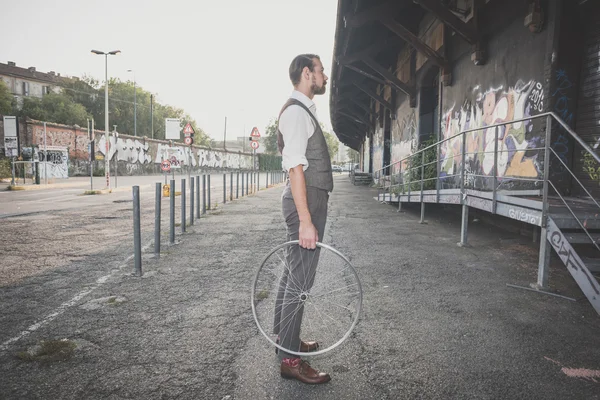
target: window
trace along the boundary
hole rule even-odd
[[[43,86],[42,89],[42,95],[46,95],[51,93],[52,91],[50,86]]]
[[[22,82],[22,95],[25,96],[29,96],[29,82]]]

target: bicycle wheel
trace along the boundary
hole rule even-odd
[[[280,244],[267,255],[258,270],[252,285],[251,300],[252,312],[258,328],[271,344],[287,353],[299,356],[320,355],[335,348],[347,339],[358,321],[362,305],[362,287],[355,269],[346,257],[337,250],[323,243],[317,243],[318,250],[301,249],[297,240]],[[290,324],[299,324],[302,340],[318,341],[319,347],[318,351],[304,352],[300,348],[293,349],[284,347],[283,343],[278,343],[278,333],[286,329],[297,329]],[[314,265],[303,279],[299,279],[292,265],[296,268]],[[291,257],[292,252],[301,253],[301,261],[296,263]]]

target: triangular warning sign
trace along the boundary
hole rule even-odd
[[[259,138],[261,136],[257,128],[258,127],[254,127],[251,132],[250,136],[253,137]]]
[[[194,130],[191,125],[190,123],[187,123],[183,130],[184,134],[189,135],[190,135],[194,134]]]

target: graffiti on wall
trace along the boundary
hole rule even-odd
[[[64,179],[68,178],[68,154],[67,149],[53,146],[48,146],[45,151],[42,147],[42,149],[38,149],[37,154],[39,161],[39,171],[41,179],[45,179],[47,175],[49,180],[55,178]]]
[[[373,171],[375,172],[379,170],[383,167],[384,139],[384,133],[383,129],[378,126],[373,136],[373,152],[372,156],[373,160]]]
[[[88,155],[88,146],[90,141],[86,131],[74,130],[70,127],[64,127],[48,125],[45,131],[43,125],[34,125],[32,134],[33,136],[33,144],[43,147],[44,145],[48,146],[68,148],[69,156],[70,158],[79,159],[87,159]]]
[[[152,172],[157,171],[163,156],[164,150],[170,146],[163,141],[131,136],[122,134],[117,138],[110,133],[108,140],[109,144],[108,159],[119,161],[119,167],[125,173],[134,174]],[[30,121],[28,125],[28,129],[33,138],[33,144],[40,148],[44,148],[44,138],[47,146],[58,146],[68,150],[69,165],[75,173],[88,173],[89,147],[90,142],[87,131],[77,127],[54,124],[47,124],[46,131],[41,121]],[[251,169],[255,160],[251,154],[229,151],[186,146],[182,144],[175,144],[176,151],[171,153],[169,157],[174,164],[205,168]],[[95,142],[96,159],[103,159],[106,155],[106,135],[100,131],[96,131]]]
[[[539,150],[533,150],[543,145],[543,139],[538,132],[534,131],[534,122],[530,120],[508,124],[497,128],[485,128],[491,125],[529,117],[543,111],[545,96],[542,84],[532,80],[526,83],[520,80],[512,87],[505,88],[502,86],[482,92],[479,86],[473,90],[473,100],[467,99],[461,108],[452,107],[443,115],[441,131],[444,139],[450,138],[462,131],[475,128],[483,129],[466,134],[465,153],[466,170],[486,178],[494,175],[494,150],[498,148],[497,176],[504,179],[515,177],[538,178],[543,168],[538,161]],[[440,162],[441,177],[459,174],[462,161],[462,136],[447,140],[441,147]],[[490,184],[484,180],[474,179],[473,184],[477,182],[486,187]]]
[[[402,119],[398,118],[392,132],[392,163],[402,160],[411,154],[416,149],[417,131],[417,126],[416,115],[414,109],[410,109],[408,113]],[[408,160],[404,160],[401,167],[403,171],[406,170]],[[400,166],[396,165],[391,173],[399,173]]]

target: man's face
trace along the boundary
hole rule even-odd
[[[326,91],[326,86],[328,78],[324,71],[323,65],[319,59],[313,59],[313,66],[314,64],[313,72],[310,73],[311,79],[311,90],[314,95],[323,95]]]

